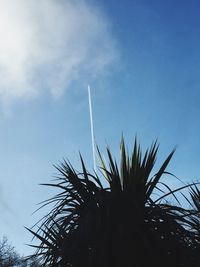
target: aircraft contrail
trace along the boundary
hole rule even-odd
[[[92,109],[91,96],[90,87],[88,84],[88,94],[89,104],[90,120],[91,132],[92,144],[93,160],[94,167],[94,171],[97,172],[96,165],[95,149],[95,145],[94,132],[93,117],[92,114]]]

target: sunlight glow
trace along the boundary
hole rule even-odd
[[[60,96],[68,88],[72,81],[79,80],[89,73],[91,77],[96,77],[102,72],[104,72],[106,67],[112,64],[117,54],[112,37],[109,31],[108,23],[102,14],[93,6],[83,1],[75,1],[67,0],[63,2],[50,0],[49,1],[21,0],[0,0],[0,35],[1,39],[0,46],[0,101],[11,102],[17,98],[22,97],[31,97],[36,96],[43,90],[49,91],[54,96]],[[85,64],[90,57],[89,64]]]

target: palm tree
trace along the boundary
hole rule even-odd
[[[41,242],[36,247],[35,257],[40,261],[41,266],[103,267],[161,266],[179,266],[196,267],[200,261],[199,251],[200,247],[200,212],[200,192],[196,183],[184,185],[173,190],[166,184],[161,181],[163,175],[173,175],[165,170],[174,153],[174,149],[169,155],[155,175],[151,175],[156,159],[158,148],[157,142],[153,143],[151,147],[143,155],[136,139],[131,156],[127,153],[123,138],[120,145],[121,157],[119,166],[113,158],[109,148],[107,148],[108,166],[104,160],[98,148],[97,148],[101,169],[101,175],[108,181],[108,187],[103,186],[99,176],[88,172],[80,155],[82,169],[80,173],[76,172],[69,162],[64,160],[59,166],[55,166],[59,173],[54,183],[44,185],[62,190],[58,194],[42,203],[42,207],[50,204],[54,205],[50,213],[43,218],[38,225],[38,231],[28,230]],[[188,187],[191,198],[184,196],[190,204],[190,209],[182,207],[176,193]],[[173,197],[176,204],[169,202],[169,196]]]

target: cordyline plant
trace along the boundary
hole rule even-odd
[[[136,140],[130,157],[127,151],[122,137],[120,148],[121,154],[119,166],[113,158],[109,149],[107,147],[108,165],[104,160],[98,148],[97,148],[101,169],[101,173],[107,181],[109,186],[105,188],[97,174],[92,174],[87,171],[81,156],[82,171],[78,174],[68,161],[64,161],[59,166],[55,166],[59,173],[54,183],[44,185],[61,189],[59,193],[41,205],[55,204],[50,213],[39,222],[37,231],[29,230],[40,242],[33,257],[37,258],[41,266],[76,267],[123,267],[164,266],[177,267],[181,266],[194,267],[200,266],[200,191],[197,183],[188,184],[173,190],[165,183],[161,181],[162,175],[173,175],[165,170],[174,153],[174,149],[168,156],[156,174],[150,177],[155,163],[158,149],[157,141],[142,155],[141,149]],[[190,197],[183,194],[191,207],[187,209],[182,207],[176,193],[181,191],[187,187]],[[169,196],[173,197],[177,204],[169,202]],[[160,193],[157,197],[156,191]]]

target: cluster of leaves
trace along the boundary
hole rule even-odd
[[[37,231],[29,230],[40,242],[36,247],[35,257],[39,260],[41,266],[78,267],[83,266],[92,267],[151,266],[162,266],[163,262],[168,266],[179,266],[196,267],[200,262],[200,192],[197,184],[193,183],[173,190],[160,180],[163,175],[173,175],[165,170],[175,151],[171,152],[155,175],[150,176],[155,163],[158,147],[156,141],[145,153],[143,157],[140,146],[135,142],[131,157],[125,149],[124,139],[121,140],[121,148],[120,167],[113,158],[109,149],[107,149],[108,161],[107,165],[98,149],[98,153],[101,166],[101,173],[108,182],[108,187],[103,186],[98,175],[88,172],[81,157],[82,173],[77,173],[69,162],[65,161],[55,168],[60,172],[55,182],[44,185],[57,188],[62,191],[42,204],[42,206],[54,204],[51,212],[41,220]],[[190,205],[188,209],[181,206],[177,194],[185,188],[189,188],[190,198],[184,195]],[[169,195],[173,197],[177,204],[171,204],[168,200]],[[161,192],[159,196],[155,197],[155,191]]]
[[[4,236],[0,241],[0,267],[39,267],[39,264],[38,264],[36,259],[33,260],[33,258],[29,260],[25,259],[27,258],[22,257],[17,253],[15,249],[9,242],[7,238],[7,237]]]
[[[0,241],[0,266],[5,267],[10,267],[14,266],[19,265],[21,259],[19,255],[15,250],[13,246],[10,244],[9,243],[7,238],[5,237],[3,237]]]

